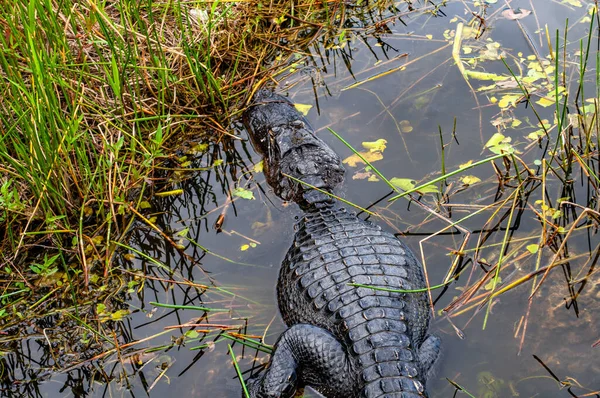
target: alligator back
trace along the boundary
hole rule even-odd
[[[357,395],[362,389],[364,397],[389,396],[402,392],[415,392],[415,397],[424,392],[423,379],[424,373],[415,350],[424,340],[429,320],[426,295],[419,293],[393,293],[355,286],[351,284],[360,284],[389,289],[411,290],[425,286],[419,263],[406,246],[392,235],[340,207],[333,207],[307,213],[299,223],[294,242],[283,262],[277,287],[279,306],[283,318],[287,325],[312,324],[328,330],[346,347],[358,382]]]

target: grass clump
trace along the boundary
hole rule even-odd
[[[220,142],[231,138],[230,117],[238,113],[255,88],[281,67],[302,55],[300,50],[320,36],[334,34],[343,23],[345,5],[337,0],[322,3],[260,2],[109,1],[0,0],[0,91],[4,97],[0,104],[0,286],[3,299],[0,314],[4,328],[47,314],[56,305],[73,311],[79,325],[92,325],[88,317],[95,317],[93,304],[98,298],[114,295],[128,285],[122,280],[110,284],[106,280],[121,274],[113,268],[113,255],[125,242],[133,221],[148,222],[142,215],[156,189],[169,183],[169,165],[177,162],[175,151],[194,141]],[[92,310],[80,314],[81,306]],[[178,171],[187,167],[177,164]]]

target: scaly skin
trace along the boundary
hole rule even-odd
[[[306,213],[297,225],[295,239],[282,264],[277,287],[278,304],[284,321],[289,327],[278,340],[268,369],[259,377],[248,381],[251,397],[291,397],[307,384],[329,398],[365,397],[406,398],[426,397],[425,382],[429,370],[438,355],[440,343],[438,337],[428,336],[429,312],[426,295],[422,293],[394,293],[350,286],[354,283],[386,288],[409,290],[425,287],[420,264],[408,248],[394,236],[346,211],[326,195],[294,183],[282,175],[282,172],[331,192],[343,181],[343,169],[339,158],[328,146],[315,136],[308,123],[285,98],[263,91],[255,99],[255,105],[246,112],[244,119],[256,149],[265,156],[267,181],[281,197],[296,201]]]

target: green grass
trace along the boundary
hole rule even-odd
[[[265,81],[268,74],[287,64],[296,48],[321,33],[313,24],[328,25],[343,8],[341,2],[331,1],[325,8],[309,4],[272,3],[262,8],[259,3],[205,2],[155,2],[150,0],[105,2],[0,0],[0,20],[3,30],[0,40],[0,89],[4,96],[0,104],[0,256],[3,266],[0,273],[19,284],[5,287],[10,290],[28,286],[44,272],[34,264],[44,263],[44,256],[55,260],[52,270],[66,272],[62,281],[87,288],[93,275],[111,275],[113,257],[120,244],[126,243],[129,226],[142,213],[158,182],[167,180],[163,165],[176,150],[191,140],[218,141],[229,135],[229,118],[241,109],[254,87]],[[286,50],[275,44],[287,34],[301,38]]]
[[[122,253],[148,261],[169,279],[180,275],[128,244],[129,233],[136,222],[156,231],[175,250],[181,250],[170,231],[162,231],[148,215],[153,195],[171,191],[170,178],[178,181],[199,171],[183,164],[175,154],[194,146],[209,148],[208,142],[220,143],[235,135],[230,120],[241,112],[254,90],[291,63],[306,45],[318,37],[338,34],[332,25],[346,10],[341,0],[331,0],[326,3],[262,2],[117,0],[109,2],[66,0],[0,0],[0,93],[0,231],[0,323],[4,331],[49,315],[58,317],[55,331],[45,338],[70,347],[73,331],[83,330],[87,337],[81,338],[103,358],[113,354],[118,325],[130,311],[123,297],[161,279],[115,267],[115,258],[122,264]],[[183,284],[199,291],[234,296],[224,288],[187,281]],[[190,243],[208,254],[230,261],[190,239]],[[59,356],[58,360],[72,361],[76,358]],[[278,44],[285,38],[286,46]]]

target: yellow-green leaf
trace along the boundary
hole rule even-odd
[[[531,245],[527,245],[526,247],[529,252],[533,254],[537,253],[539,249],[539,245],[537,244],[529,244]]]
[[[244,199],[251,200],[255,199],[252,191],[246,189],[241,187],[234,188],[233,195]]]
[[[485,147],[489,148],[490,147],[495,146],[501,143],[506,138],[503,134],[499,133],[495,133],[488,141],[485,145]]]
[[[192,329],[193,330],[187,330],[189,331],[185,332],[185,335],[187,338],[194,339],[199,337],[199,333],[196,331]]]
[[[536,101],[536,103],[544,107],[547,107],[552,105],[555,103],[555,99],[553,98],[547,97],[543,97]]]
[[[474,161],[470,160],[464,163],[459,165],[459,169],[465,168],[471,165],[473,162]]]
[[[393,185],[405,191],[411,190],[416,187],[416,181],[411,179],[403,178],[399,178],[393,177],[390,181]],[[418,191],[422,194],[433,193],[439,193],[438,188],[434,185],[429,185],[422,188]]]
[[[481,179],[475,176],[469,175],[465,176],[464,175],[461,179],[462,183],[467,185],[471,185],[476,183],[481,182]]]
[[[129,311],[127,310],[118,310],[110,315],[111,319],[114,321],[119,321],[126,317],[129,313]]]
[[[191,152],[194,153],[200,153],[204,152],[208,149],[209,145],[206,143],[200,143],[195,145],[191,148]]]
[[[539,129],[535,131],[528,134],[527,138],[532,139],[530,140],[536,141],[540,138],[545,136],[546,135],[544,131],[545,130]]]
[[[264,166],[264,164],[262,160],[261,161],[254,165],[253,167],[253,171],[256,173],[258,173],[263,172]]]
[[[170,196],[174,196],[183,194],[183,189],[176,189],[174,190],[161,192],[155,193],[155,196],[162,197]]]
[[[388,140],[382,139],[378,139],[378,140],[371,142],[362,142],[362,146],[366,149],[367,149],[371,152],[375,152],[377,151],[382,152],[386,149],[387,141]]]
[[[466,75],[475,79],[480,80],[502,81],[507,79],[507,77],[491,73],[475,71],[465,70]]]
[[[393,185],[405,191],[406,191],[410,190],[414,188],[416,183],[414,180],[410,179],[403,178],[399,178],[393,177],[390,181]]]
[[[294,106],[298,112],[302,113],[304,116],[308,115],[309,112],[312,107],[312,105],[308,104],[303,104],[296,103]]]
[[[501,108],[506,108],[510,106],[515,106],[517,101],[523,96],[519,94],[506,94],[499,100],[498,105]]]
[[[510,143],[512,139],[510,137],[506,137],[500,133],[495,133],[485,145],[490,151],[497,154],[508,153],[515,153],[516,151]]]

